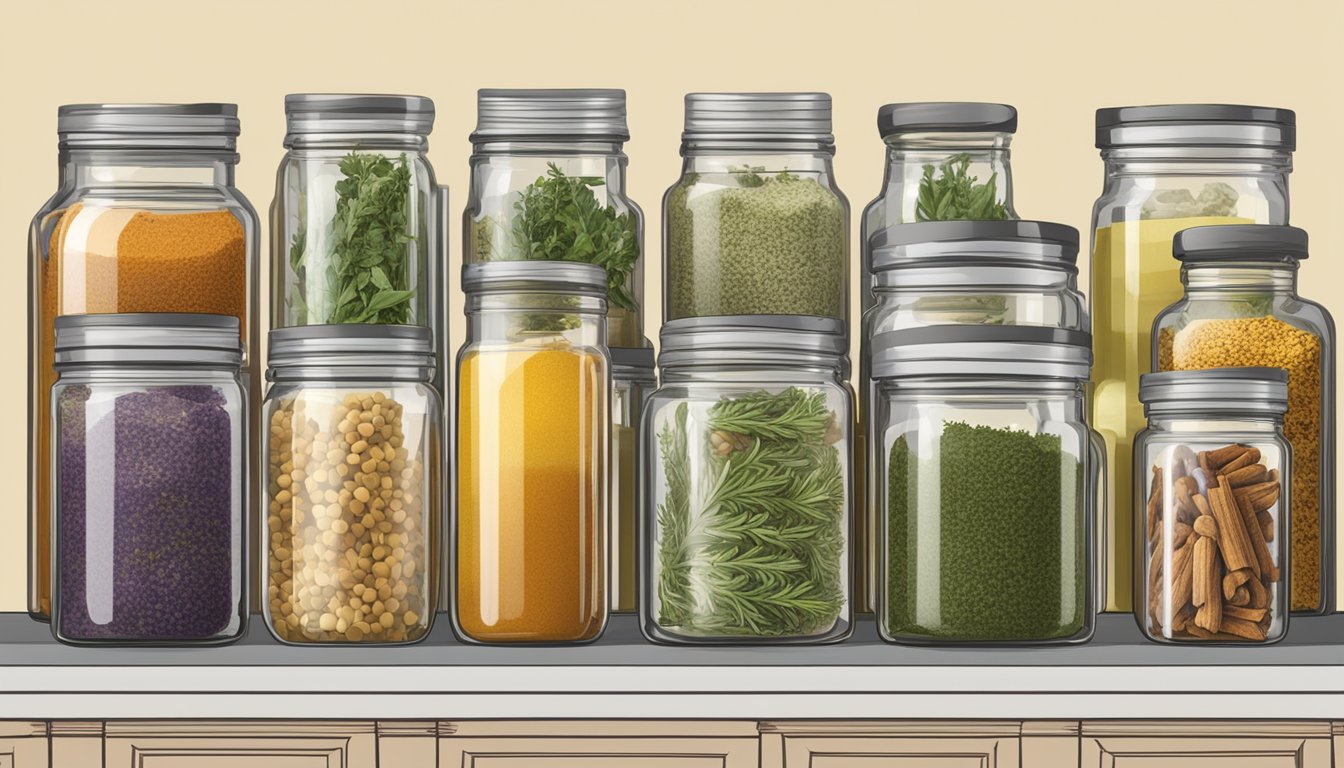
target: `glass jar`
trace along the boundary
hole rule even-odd
[[[843,640],[851,632],[850,567],[852,399],[842,379],[847,344],[843,322],[829,318],[790,316],[730,316],[673,320],[662,326],[660,355],[661,385],[647,402],[642,439],[641,626],[646,638],[659,643],[712,644],[828,643]]]
[[[1182,294],[1177,263],[1170,258],[1172,239],[1177,231],[1195,226],[1245,223],[1286,224],[1288,216],[1288,180],[1295,141],[1295,115],[1290,110],[1232,105],[1190,104],[1100,109],[1096,116],[1096,138],[1105,166],[1105,182],[1093,214],[1092,312],[1097,343],[1089,398],[1090,420],[1106,442],[1110,495],[1104,506],[1102,567],[1107,611],[1129,612],[1132,608],[1131,485],[1133,437],[1146,423],[1136,395],[1139,375],[1151,370],[1149,356],[1153,318]]]
[[[268,379],[272,382],[263,408],[265,476],[264,613],[267,626],[276,639],[285,644],[405,644],[423,639],[431,629],[437,598],[441,505],[443,498],[442,412],[439,396],[431,385],[434,359],[430,329],[421,326],[346,324],[280,328],[270,332]]]
[[[1144,635],[1158,642],[1272,643],[1284,638],[1288,625],[1290,501],[1294,479],[1290,467],[1290,447],[1283,434],[1284,412],[1289,409],[1291,376],[1284,369],[1243,367],[1144,374],[1139,391],[1150,425],[1136,436],[1133,491],[1136,502],[1134,539],[1137,606],[1135,616]]]
[[[1290,609],[1295,612],[1324,613],[1333,611],[1335,486],[1334,322],[1325,307],[1297,295],[1297,274],[1300,262],[1308,256],[1307,232],[1288,226],[1244,225],[1194,228],[1177,233],[1172,247],[1187,294],[1157,317],[1153,328],[1152,367],[1160,371],[1250,366],[1281,368],[1288,370],[1288,408],[1282,428],[1293,449],[1291,551]]]
[[[290,94],[285,99],[287,130],[284,142],[287,152],[278,169],[276,193],[272,208],[272,328],[334,324],[431,325],[439,299],[431,274],[437,212],[435,201],[437,186],[425,153],[435,114],[432,100],[418,96],[334,94]],[[433,328],[437,338],[445,329]]]
[[[626,194],[626,158],[622,144],[628,140],[625,91],[617,89],[483,89],[478,92],[478,118],[472,141],[470,194],[463,222],[465,263],[517,260],[577,261],[604,266],[608,277],[608,343],[613,347],[637,348],[644,343],[641,309],[643,302],[643,212]]]
[[[874,339],[873,377],[879,384],[875,405],[879,526],[883,548],[878,560],[878,626],[885,641],[921,644],[1023,644],[1084,642],[1092,635],[1095,617],[1090,524],[1096,503],[1087,488],[1097,469],[1082,399],[1090,361],[1090,337],[1083,332],[1036,327],[944,326],[889,332]]]
[[[604,629],[608,613],[609,556],[606,548],[609,505],[610,369],[605,330],[608,278],[601,266],[570,262],[500,261],[464,265],[462,283],[467,296],[467,339],[457,359],[457,480],[455,629],[465,641],[479,643],[579,643],[595,640]]]
[[[60,316],[54,319],[54,363],[60,377],[52,389],[53,590],[52,629],[58,641],[79,645],[181,645],[230,643],[243,635],[246,622],[245,566],[248,422],[247,392],[241,377],[243,353],[238,317],[208,314],[116,313]]]
[[[873,239],[894,224],[955,219],[994,220],[1018,218],[1013,206],[1010,144],[1017,127],[1017,111],[1011,105],[973,102],[919,102],[887,104],[878,109],[878,129],[887,149],[882,191],[864,210],[861,222],[861,242],[865,283],[862,293],[862,309],[866,312],[874,302]],[[945,204],[939,192],[960,183],[961,194],[951,196]]]
[[[634,613],[637,601],[637,518],[639,505],[638,476],[638,449],[641,423],[645,400],[656,387],[655,358],[653,348],[647,347],[635,349],[611,348],[612,368],[611,414],[612,418],[611,447],[612,456],[611,495],[613,510],[611,521],[611,612],[616,613]]]
[[[822,93],[693,93],[686,96],[681,152],[684,159],[681,178],[667,191],[663,203],[665,276],[664,281],[664,316],[668,320],[688,317],[761,314],[818,316],[847,319],[849,290],[848,202],[836,186],[832,166],[831,97]]]
[[[245,384],[251,389],[255,376],[251,353],[259,339],[254,316],[258,227],[256,212],[234,185],[239,123],[234,104],[89,104],[63,106],[58,110],[59,162],[58,189],[32,220],[29,244],[29,447],[31,456],[51,456],[51,388],[56,377],[53,360],[54,318],[64,315],[107,313],[182,312],[231,315],[239,319],[244,347]],[[44,621],[50,613],[50,537],[51,482],[47,460],[29,461],[29,612]]]

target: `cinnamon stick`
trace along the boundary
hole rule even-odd
[[[1263,464],[1245,466],[1228,473],[1219,473],[1219,484],[1233,487],[1242,487],[1265,482],[1268,475],[1268,469]]]
[[[1231,597],[1226,601],[1225,610],[1227,605],[1242,607],[1249,605],[1250,599],[1250,594],[1247,587],[1244,585],[1236,588]]]
[[[1258,448],[1242,446],[1243,450],[1242,453],[1229,461],[1215,468],[1215,472],[1222,474],[1229,474],[1239,469],[1260,462],[1260,452]]]
[[[1235,617],[1227,616],[1221,621],[1221,631],[1225,633],[1256,642],[1263,642],[1266,636],[1265,631],[1259,623]]]
[[[1257,609],[1228,605],[1224,607],[1224,621],[1230,618],[1236,618],[1254,622],[1259,622],[1267,615],[1267,609],[1261,608]]]
[[[1194,532],[1204,537],[1212,539],[1216,539],[1218,535],[1217,525],[1215,519],[1210,515],[1201,515],[1194,520],[1193,528]]]
[[[1223,577],[1222,584],[1223,595],[1226,599],[1231,600],[1236,590],[1244,585],[1247,581],[1251,579],[1253,574],[1249,568],[1245,568],[1238,570],[1229,572]]]
[[[1233,499],[1241,515],[1244,528],[1247,532],[1250,543],[1259,565],[1258,575],[1264,575],[1272,584],[1280,579],[1280,569],[1275,565],[1273,556],[1263,535],[1263,530],[1260,526],[1256,514],[1247,501],[1238,501],[1236,495],[1232,494]]]
[[[1250,595],[1250,599],[1247,605],[1252,608],[1268,608],[1270,600],[1270,593],[1260,579],[1251,579],[1246,584],[1249,590]]]
[[[1236,505],[1225,476],[1220,476],[1220,486],[1209,488],[1208,501],[1219,528],[1220,535],[1217,540],[1225,565],[1229,571],[1239,570],[1250,566],[1257,577],[1261,575],[1259,563],[1255,556],[1240,512]]]
[[[1254,457],[1251,461],[1258,462],[1260,457],[1259,450],[1243,444],[1234,444],[1204,452],[1209,467],[1216,472],[1232,462],[1240,459],[1254,450]]]
[[[1209,602],[1209,592],[1217,591],[1221,594],[1219,586],[1215,586],[1217,582],[1216,544],[1210,539],[1203,537],[1198,537],[1195,543],[1192,594],[1192,603],[1197,607],[1203,607]]]

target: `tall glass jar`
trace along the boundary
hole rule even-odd
[[[1288,623],[1291,487],[1290,446],[1283,433],[1284,413],[1289,407],[1291,375],[1280,368],[1245,367],[1151,373],[1141,376],[1139,395],[1148,415],[1148,427],[1136,436],[1134,478],[1137,620],[1146,637],[1161,642],[1271,643],[1284,638]]]
[[[247,458],[249,411],[241,374],[243,355],[238,317],[208,314],[132,313],[59,316],[54,321],[54,362],[60,377],[52,389],[53,585],[52,630],[59,641],[80,645],[183,645],[228,643],[242,636],[246,626],[245,555],[248,483]]]
[[[923,644],[959,643],[1018,644],[1083,642],[1091,636],[1095,618],[1090,525],[1096,500],[1087,493],[1095,468],[1090,431],[1084,419],[1083,392],[1090,361],[1090,337],[1082,332],[1037,327],[943,326],[889,332],[874,339],[873,375],[879,386],[875,405],[878,497],[882,548],[878,574],[878,626],[884,640]]]
[[[886,163],[881,193],[864,209],[861,225],[864,285],[861,306],[865,312],[874,302],[873,248],[879,247],[869,241],[891,226],[906,223],[955,219],[972,220],[1017,219],[1013,204],[1010,144],[1017,127],[1017,111],[1011,105],[973,102],[919,102],[886,104],[878,110],[877,125],[886,147]],[[945,196],[944,190],[961,190]]]
[[[661,384],[647,402],[642,440],[641,626],[646,638],[659,643],[717,644],[827,643],[843,640],[851,632],[850,567],[852,397],[844,382],[846,341],[843,322],[830,318],[791,316],[728,316],[672,320],[662,328],[660,356]]]
[[[437,600],[443,491],[442,411],[439,396],[431,385],[435,362],[430,329],[396,324],[307,325],[270,331],[268,379],[272,382],[264,407],[262,455],[265,459],[264,610],[267,626],[279,642],[290,644],[404,644],[423,639],[431,628]]]
[[[639,506],[638,461],[641,423],[645,400],[656,387],[655,355],[652,348],[611,348],[612,368],[611,496],[612,512],[610,533],[611,547],[611,612],[616,613],[634,613],[637,602],[637,519]]]
[[[287,152],[278,169],[276,193],[272,208],[272,328],[334,324],[431,325],[439,299],[437,286],[431,279],[437,217],[435,176],[425,154],[435,114],[432,100],[418,96],[339,94],[291,94],[285,98],[287,133],[284,141]],[[436,338],[442,336],[443,328],[433,328]]]
[[[1299,263],[1308,256],[1307,232],[1288,226],[1242,225],[1192,228],[1176,234],[1173,249],[1187,294],[1157,317],[1153,327],[1152,369],[1161,371],[1250,366],[1281,368],[1288,370],[1288,410],[1283,419],[1283,431],[1293,448],[1291,527],[1292,578],[1290,608],[1294,612],[1321,613],[1333,611],[1335,486],[1335,346],[1333,318],[1324,307],[1297,294]]]
[[[1153,318],[1182,294],[1177,263],[1170,258],[1172,239],[1177,231],[1196,226],[1246,223],[1287,224],[1288,214],[1288,181],[1295,144],[1295,114],[1289,110],[1236,105],[1190,104],[1100,109],[1096,116],[1096,140],[1105,164],[1104,187],[1094,207],[1092,285],[1095,356],[1089,403],[1091,421],[1106,443],[1111,494],[1104,507],[1102,567],[1107,611],[1129,612],[1132,608],[1131,495],[1131,453],[1134,435],[1146,424],[1137,395],[1138,376],[1151,370],[1149,356]]]
[[[234,185],[239,125],[235,104],[86,104],[62,106],[58,111],[59,161],[58,189],[32,220],[29,245],[29,452],[32,457],[50,456],[50,395],[55,376],[53,361],[54,318],[65,315],[105,313],[181,312],[222,314],[238,318],[244,349],[245,382],[250,389],[256,381],[252,352],[259,340],[255,315],[258,224],[256,212]],[[44,621],[50,613],[50,534],[51,482],[46,459],[29,461],[29,612]]]
[[[608,617],[608,554],[607,549],[611,375],[605,330],[608,278],[601,266],[568,262],[503,261],[464,265],[462,283],[467,296],[467,339],[457,359],[457,476],[455,630],[465,641],[479,643],[582,643],[598,638]]]
[[[622,146],[630,137],[626,122],[626,94],[620,89],[484,89],[478,91],[477,127],[470,137],[473,147],[469,200],[462,220],[465,264],[514,260],[540,260],[585,262],[605,267],[608,284],[608,340],[611,347],[637,348],[645,343],[642,322],[643,286],[643,212],[626,194],[626,157]]]
[[[835,147],[831,127],[831,97],[822,93],[693,93],[686,96],[681,152],[684,159],[681,178],[668,190],[663,201],[664,241],[664,315],[667,320],[689,317],[758,314],[821,316],[847,320],[849,291],[848,202],[835,184],[832,162]]]

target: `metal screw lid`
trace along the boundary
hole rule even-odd
[[[120,313],[58,316],[54,321],[54,361],[57,369],[84,364],[118,364],[201,365],[236,368],[242,365],[243,350],[240,337],[240,323],[237,317],[223,315],[178,313]]]
[[[474,143],[509,140],[545,139],[604,140],[622,142],[629,140],[625,91],[621,89],[480,89],[477,95],[477,125],[469,139]]]
[[[1295,113],[1287,109],[1257,106],[1220,104],[1169,104],[1165,105],[1131,106],[1098,109],[1096,113],[1096,146],[1101,149],[1144,146],[1226,146],[1257,147],[1294,151],[1296,136]]]
[[[958,326],[937,326],[891,331],[878,334],[872,341],[872,378],[877,379],[894,379],[912,377],[958,376],[984,378],[1056,378],[1082,381],[1088,377],[1092,359],[1090,334],[1086,332],[1042,327],[962,325]]]
[[[286,369],[295,368],[330,367],[418,368],[432,370],[435,364],[431,329],[425,326],[361,324],[333,324],[300,326],[272,330],[269,334],[269,360],[268,379],[274,379]]]
[[[740,363],[752,359],[791,359],[841,365],[848,348],[844,322],[834,318],[787,315],[735,315],[683,318],[666,322],[661,329],[660,337],[661,347],[658,360],[660,366],[672,366],[690,363]]]
[[[310,134],[376,133],[428,135],[433,127],[435,112],[433,101],[427,97],[412,95],[302,93],[288,95],[284,98],[288,133],[286,144],[295,136]]]
[[[686,95],[683,142],[695,142],[708,139],[810,141],[828,145],[833,145],[831,96],[818,92],[758,93],[691,93]]]
[[[1288,373],[1285,369],[1262,367],[1237,367],[1148,373],[1140,376],[1138,396],[1148,414],[1168,412],[1227,412],[1266,415],[1283,415],[1288,409]]]
[[[1219,225],[1188,228],[1177,233],[1173,239],[1173,256],[1186,264],[1205,262],[1251,261],[1257,262],[1290,260],[1299,261],[1308,258],[1308,236],[1305,230],[1293,226],[1250,224],[1246,225]]]
[[[915,265],[925,265],[932,261],[960,262],[968,260],[1020,261],[1062,266],[1074,270],[1079,249],[1079,233],[1075,228],[1051,222],[1019,220],[1005,221],[948,221],[922,222],[891,225],[870,238],[873,271],[880,271]]]
[[[1014,134],[1017,128],[1017,110],[1011,105],[995,103],[973,102],[915,102],[886,104],[879,108],[877,122],[880,135],[885,139],[890,136],[908,133],[962,133],[989,132]]]
[[[607,277],[605,269],[598,265],[576,262],[518,260],[508,261],[480,262],[464,265],[462,273],[462,288],[465,293],[505,292],[558,293],[606,298],[607,293]]]
[[[236,105],[228,103],[192,103],[188,104],[74,104],[61,106],[58,110],[57,129],[61,146],[77,148],[171,148],[233,151],[240,128]]]

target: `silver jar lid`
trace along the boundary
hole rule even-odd
[[[629,138],[626,116],[626,92],[621,89],[479,89],[477,95],[477,126],[469,138],[474,144],[495,141],[541,139],[604,140],[625,143]]]
[[[1221,412],[1269,415],[1283,415],[1288,409],[1288,373],[1285,369],[1262,367],[1237,367],[1148,373],[1140,376],[1138,398],[1144,405],[1146,414],[1170,412]]]
[[[691,93],[686,95],[683,142],[697,142],[716,139],[731,140],[750,140],[809,141],[829,145],[833,144],[831,98],[829,94],[817,92],[801,92],[757,93]]]
[[[652,348],[647,346],[638,348],[624,348],[614,347],[609,349],[612,368],[612,376],[614,380],[623,381],[650,381],[655,379],[655,354]]]
[[[607,294],[607,274],[602,266],[577,262],[528,260],[471,263],[463,266],[462,287],[464,292],[470,294],[495,292],[512,293],[556,293],[572,295],[584,295],[605,298]]]
[[[243,355],[239,318],[225,315],[178,313],[120,313],[58,316],[54,321],[54,362],[58,371],[69,366],[111,364],[201,365],[232,368],[241,367]]]
[[[59,107],[57,125],[60,145],[73,148],[171,148],[233,151],[240,128],[236,105],[228,103],[192,103],[188,104],[72,104]]]
[[[872,252],[872,269],[876,272],[910,266],[928,265],[931,261],[956,264],[966,261],[1018,262],[1065,269],[1075,272],[1079,246],[1079,233],[1075,228],[1052,222],[1021,220],[1003,221],[936,221],[892,225],[873,235],[869,242]]]
[[[1131,106],[1099,109],[1096,113],[1096,146],[1101,149],[1148,146],[1213,146],[1254,147],[1294,151],[1296,137],[1295,114],[1292,110],[1258,106],[1219,104],[1169,104],[1165,105]]]
[[[286,95],[285,100],[287,131],[286,144],[295,136],[313,134],[374,133],[409,134],[424,136],[431,132],[435,116],[435,108],[432,100],[427,97],[412,95],[306,93]]]
[[[1246,224],[1242,225],[1218,225],[1194,227],[1179,231],[1173,238],[1173,256],[1185,264],[1235,261],[1268,262],[1289,260],[1300,261],[1308,258],[1308,236],[1305,230],[1293,226],[1279,225]]]
[[[872,339],[872,378],[890,379],[949,376],[991,378],[1055,378],[1081,381],[1088,378],[1092,359],[1090,334],[1079,331],[1040,327],[963,325],[959,326],[937,326],[883,332]]]
[[[290,327],[272,330],[269,334],[268,380],[283,377],[285,370],[296,369],[359,367],[433,369],[435,363],[431,328],[422,326],[362,324],[333,324]]]
[[[848,347],[844,321],[833,318],[786,315],[737,315],[684,318],[666,322],[661,329],[658,363],[663,367],[699,363],[731,364],[764,359],[774,359],[842,366]]]
[[[1017,128],[1018,113],[1013,106],[1005,104],[977,102],[915,102],[886,104],[879,108],[877,122],[880,135],[885,139],[891,136],[912,133],[999,133],[1014,134]]]

